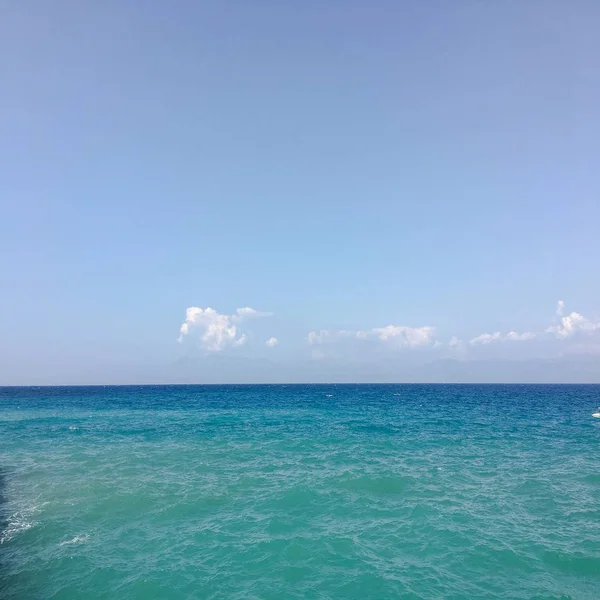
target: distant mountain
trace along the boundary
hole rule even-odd
[[[321,382],[438,382],[457,383],[464,382],[483,383],[487,382],[510,383],[600,383],[600,356],[568,356],[563,358],[520,360],[437,360],[423,364],[413,364],[401,361],[387,360],[379,362],[349,362],[332,359],[289,362],[278,362],[261,359],[237,358],[221,356],[179,360],[169,372],[168,381],[186,383],[250,383]]]
[[[328,359],[293,361],[273,361],[268,359],[213,355],[202,357],[186,357],[166,365],[150,365],[98,364],[77,368],[76,375],[58,370],[39,370],[36,377],[23,381],[11,379],[9,372],[1,373],[0,385],[84,385],[107,384],[174,384],[263,383],[324,383],[328,382],[349,383],[371,382],[396,383],[600,383],[600,355],[568,355],[560,358],[517,360],[464,360],[442,359],[420,364],[391,359],[369,362]]]

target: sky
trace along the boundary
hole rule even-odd
[[[282,2],[271,0],[216,2],[179,0],[172,2],[61,0],[54,2],[4,2],[0,7],[0,384],[355,380],[600,380],[600,36],[600,4],[596,0],[483,2],[479,0]]]

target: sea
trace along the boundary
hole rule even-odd
[[[1,600],[342,599],[600,599],[600,419],[591,418],[600,402],[600,386],[588,385],[253,385],[0,388],[0,596]]]

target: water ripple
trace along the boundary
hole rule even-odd
[[[12,467],[2,486],[4,524],[0,529],[0,594],[3,599],[186,598],[597,598],[600,581],[600,483],[596,459],[600,430],[589,423],[589,408],[597,388],[473,387],[314,386],[262,387],[228,389],[219,406],[213,388],[167,388],[161,400],[160,389],[137,388],[138,406],[131,406],[134,391],[127,389],[119,407],[118,392],[109,388],[107,398],[95,391],[62,401],[50,391],[51,408],[39,399],[18,410],[5,402],[0,434],[0,461]]]

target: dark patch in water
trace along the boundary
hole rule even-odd
[[[8,499],[6,490],[7,486],[7,469],[0,466],[0,540],[8,524],[8,520],[7,507]]]
[[[6,490],[7,486],[7,469],[0,466],[0,540],[1,540],[8,525],[8,499]],[[6,572],[4,554],[4,544],[0,544],[0,598],[5,598],[4,589],[5,591]]]

